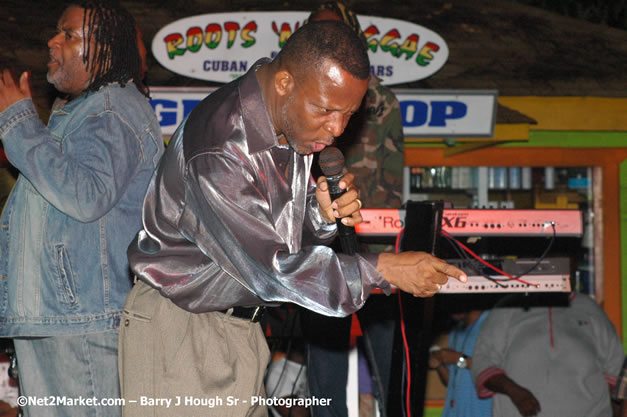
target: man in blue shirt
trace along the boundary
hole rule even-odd
[[[429,363],[430,368],[436,369],[441,380],[447,387],[446,396],[442,417],[488,417],[492,415],[492,398],[479,398],[472,380],[471,369],[474,350],[482,324],[488,315],[488,311],[476,310],[470,310],[452,313],[452,318],[458,322],[450,333],[448,341],[448,347],[442,348],[436,345],[431,348]]]

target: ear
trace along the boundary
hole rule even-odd
[[[286,70],[280,70],[275,73],[274,80],[274,87],[277,94],[279,96],[285,97],[289,95],[295,87],[293,74]]]

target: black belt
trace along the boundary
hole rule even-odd
[[[247,307],[238,307],[233,307],[232,311],[231,316],[249,320],[254,323],[258,322],[263,315],[265,311],[265,306]],[[229,309],[220,311],[221,313],[227,314]]]

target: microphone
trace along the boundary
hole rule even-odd
[[[340,180],[343,178],[342,170],[344,166],[344,158],[342,153],[337,147],[326,147],[319,153],[319,166],[326,178],[329,188],[329,192],[332,200],[336,200],[347,191],[339,187]],[[347,226],[341,223],[341,219],[336,219],[342,252],[349,255],[352,255],[358,252],[358,242],[354,227]]]

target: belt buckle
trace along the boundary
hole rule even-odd
[[[256,307],[255,308],[250,318],[250,321],[254,323],[258,322],[261,318],[265,310],[265,306],[261,305]]]

